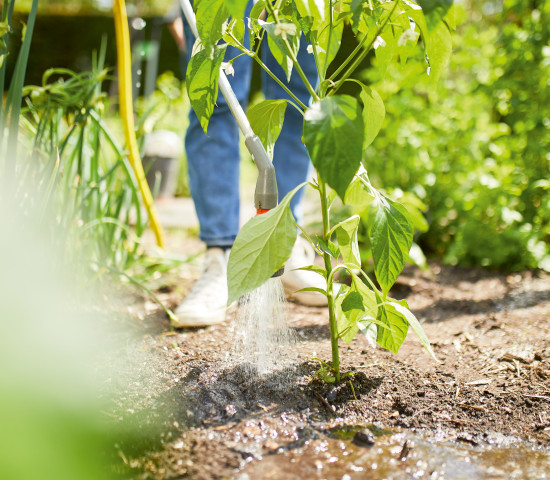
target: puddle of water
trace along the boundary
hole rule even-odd
[[[476,447],[453,439],[433,440],[408,431],[390,433],[371,427],[367,427],[375,439],[374,445],[370,447],[356,446],[351,440],[357,431],[364,427],[349,427],[329,430],[326,436],[321,435],[316,439],[307,440],[298,448],[279,451],[275,454],[265,455],[261,460],[249,462],[236,478],[240,480],[283,478],[287,480],[318,479],[334,480],[377,479],[394,480],[411,479],[450,480],[543,480],[550,479],[550,455],[546,452],[533,449],[521,444],[494,447],[490,446]]]
[[[229,363],[245,365],[250,375],[258,374],[263,375],[271,372],[284,369],[293,364],[294,360],[291,347],[295,342],[294,331],[287,327],[286,299],[281,281],[279,277],[270,279],[261,286],[245,296],[238,311],[235,329],[234,351],[229,359]]]

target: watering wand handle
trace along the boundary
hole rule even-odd
[[[245,138],[245,144],[253,158],[259,173],[257,181],[254,199],[255,207],[259,210],[268,210],[277,206],[278,198],[278,193],[275,172],[275,170],[263,145],[258,137],[253,131],[248,120],[245,113],[233,91],[223,69],[224,68],[220,68],[219,79],[219,88],[226,100],[232,114]],[[180,0],[180,5],[188,23],[194,35],[198,40],[199,36],[196,24],[196,18],[189,0]]]

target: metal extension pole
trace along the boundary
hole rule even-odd
[[[259,172],[254,199],[255,207],[259,210],[268,210],[274,208],[278,202],[278,193],[274,168],[261,141],[254,133],[247,118],[245,113],[233,91],[223,69],[220,66],[219,79],[219,88],[227,102],[231,112],[245,138],[245,145],[251,154]],[[189,0],[180,0],[180,5],[187,21],[195,37],[199,40],[199,36],[196,24],[196,18]]]

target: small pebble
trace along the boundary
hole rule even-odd
[[[372,447],[375,443],[375,438],[372,432],[366,428],[355,433],[352,441],[355,445],[363,447]]]

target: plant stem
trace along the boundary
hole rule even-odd
[[[337,322],[335,312],[334,298],[332,288],[332,279],[330,275],[332,268],[331,256],[327,252],[323,252],[323,256],[325,267],[327,274],[327,293],[329,316],[330,335],[331,339],[332,361],[332,367],[335,372],[336,383],[340,381],[339,349],[338,344],[338,333]],[[321,200],[321,205],[323,224],[323,237],[326,243],[329,239],[330,224],[327,198],[326,185],[318,173],[318,181]]]
[[[303,114],[307,107],[304,103],[299,100],[296,96],[275,74],[265,65],[256,52],[248,49],[238,41],[238,40],[234,35],[230,34],[231,38],[235,41],[237,47],[242,53],[247,55],[254,59],[261,67],[298,105],[291,103],[295,107]]]
[[[319,97],[310,83],[297,60],[297,59],[291,48],[289,43],[286,37],[280,36],[287,50],[287,55],[291,58],[294,67],[296,71],[302,80],[308,91],[312,97],[314,101],[319,101]],[[268,11],[278,25],[281,23],[278,17],[277,13],[272,4],[268,1],[266,4]]]
[[[337,91],[348,78],[358,67],[368,54],[373,46],[376,39],[386,26],[397,7],[399,0],[396,0],[392,9],[383,23],[379,28],[369,44],[353,62],[351,66],[347,69],[339,80],[335,83],[334,88],[330,91],[329,95],[334,95]],[[360,43],[344,63],[331,77],[331,80],[342,71],[344,65],[348,65],[349,61],[362,46]],[[365,37],[362,42],[363,44],[367,37]]]
[[[329,33],[327,45],[327,51],[325,55],[323,69],[323,76],[324,78],[328,67],[328,62],[330,50],[333,31],[333,4],[332,0],[330,0],[329,13],[330,20],[329,29]]]

